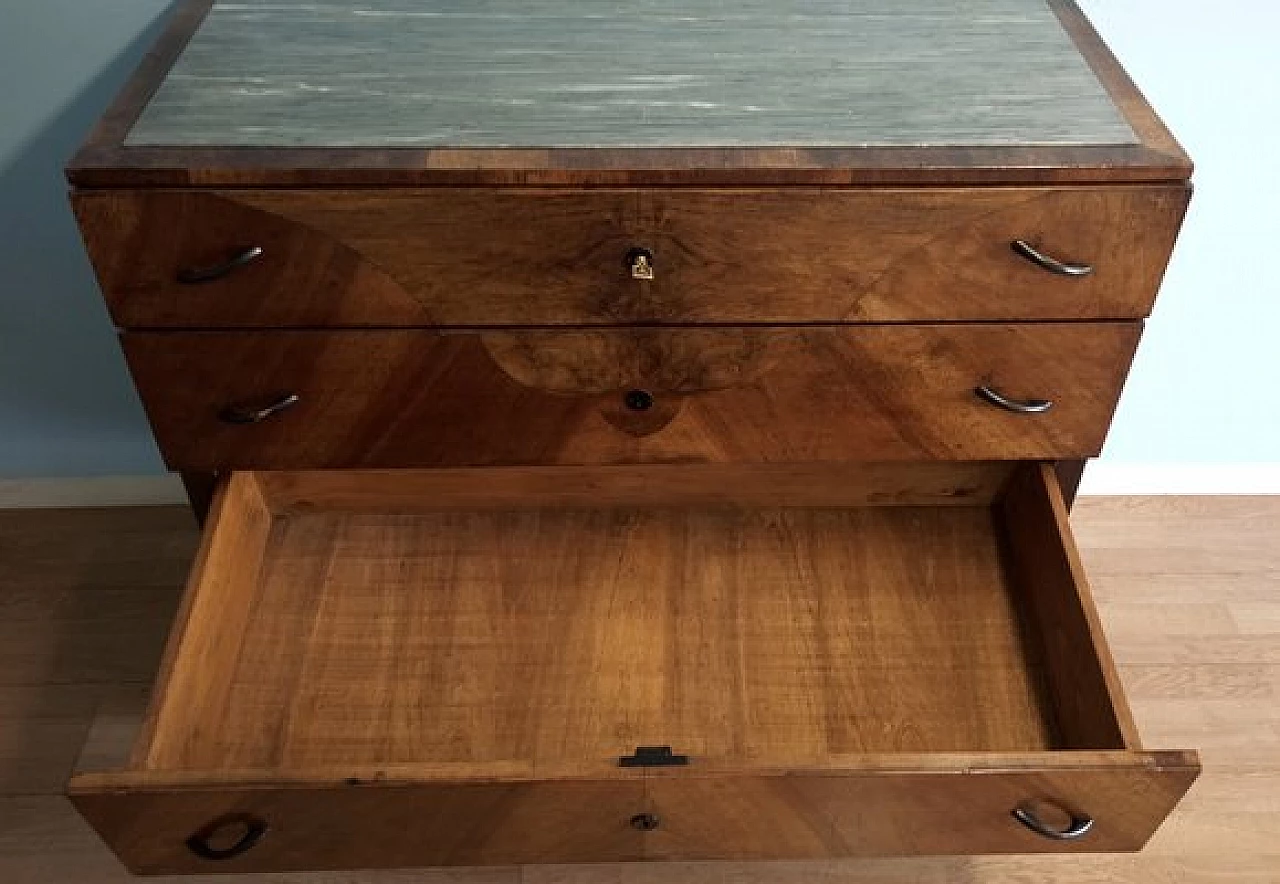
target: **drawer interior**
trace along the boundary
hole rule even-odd
[[[156,771],[286,771],[416,765],[466,771],[599,767],[644,746],[663,745],[696,759],[732,764],[805,765],[861,754],[1015,752],[1136,747],[1065,523],[1066,510],[1049,465],[937,463],[756,467],[687,465],[640,467],[232,474],[221,489],[131,766]]]

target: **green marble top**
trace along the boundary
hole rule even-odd
[[[985,146],[1134,144],[1138,140],[1043,0],[460,0],[219,0],[126,139],[134,146],[387,147]]]

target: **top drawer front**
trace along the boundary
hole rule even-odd
[[[1136,318],[1149,312],[1186,206],[1188,191],[1184,185],[1056,188],[699,190],[606,190],[584,191],[454,189],[175,191],[87,191],[74,195],[82,229],[115,321],[121,327],[470,326],[718,322],[722,323]],[[1012,248],[1019,239],[1051,259],[1092,268],[1087,275],[1067,275]],[[648,267],[634,265],[636,253],[652,257]]]

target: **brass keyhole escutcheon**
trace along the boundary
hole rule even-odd
[[[627,253],[625,261],[632,279],[637,280],[652,280],[654,276],[654,254],[647,248],[633,248]]]

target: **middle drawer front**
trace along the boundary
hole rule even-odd
[[[1066,459],[1094,456],[1100,449],[1142,326],[1137,322],[1111,323],[910,325],[729,329],[639,329],[446,333],[437,331],[137,332],[123,334],[125,352],[167,465],[180,471],[494,465],[911,460]]]

